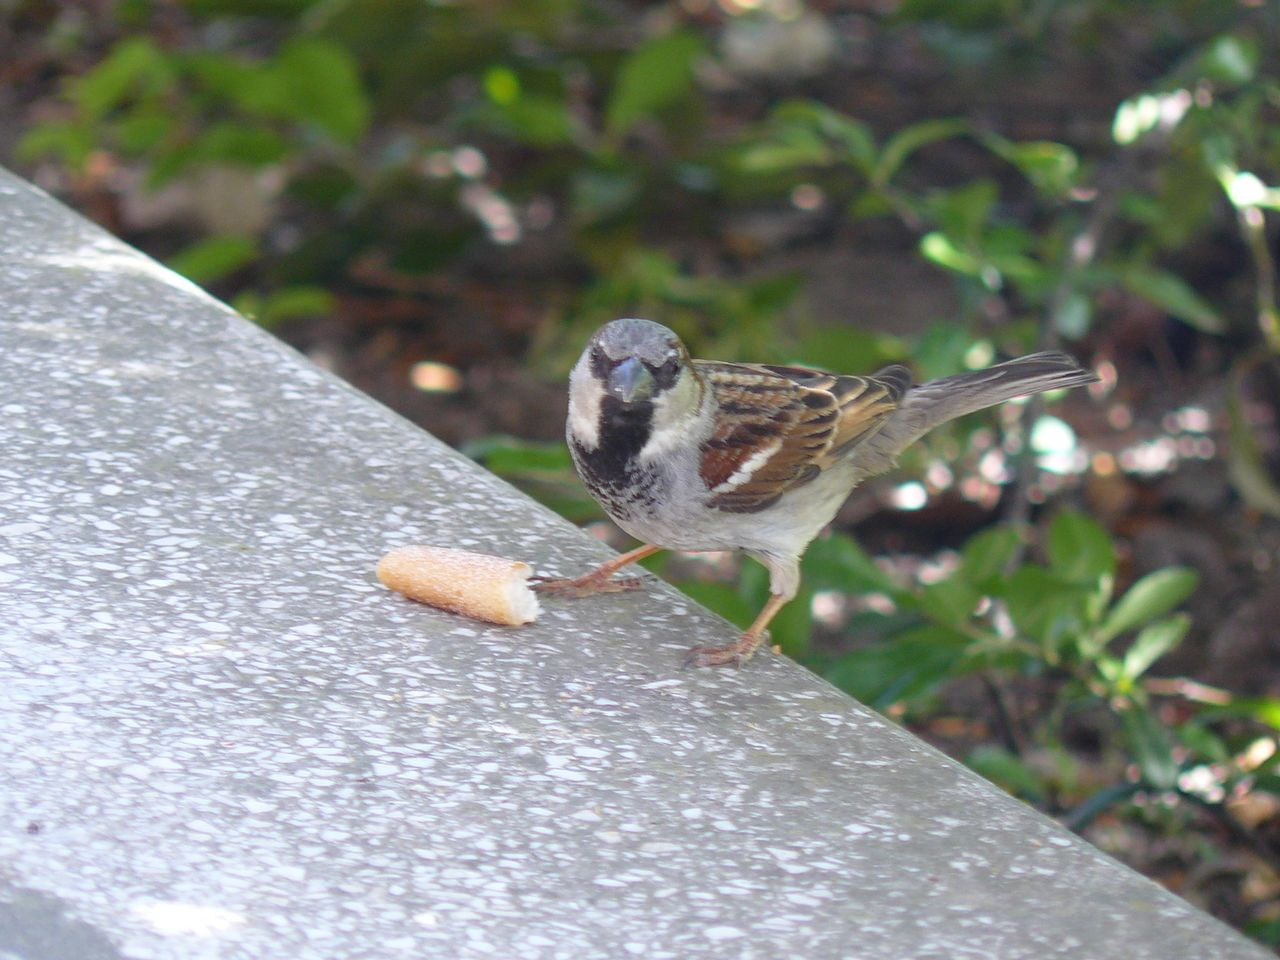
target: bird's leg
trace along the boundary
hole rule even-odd
[[[750,659],[767,636],[766,629],[769,623],[791,598],[787,595],[774,593],[748,629],[735,642],[721,646],[699,646],[691,649],[686,656],[686,665],[699,666],[741,665]]]
[[[532,589],[553,595],[574,598],[584,597],[599,593],[619,592],[638,588],[641,584],[640,578],[610,579],[614,573],[623,567],[658,552],[662,548],[646,544],[618,556],[598,566],[587,573],[576,578],[555,579],[534,577]]]

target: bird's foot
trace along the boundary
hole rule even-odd
[[[602,593],[621,592],[640,588],[643,582],[640,578],[632,577],[613,579],[613,574],[625,566],[658,552],[659,547],[647,543],[594,568],[578,578],[563,578],[531,577],[533,590],[555,596],[567,598],[580,598]]]
[[[697,646],[690,649],[685,658],[685,666],[705,667],[718,666],[726,666],[741,667],[753,656],[766,637],[765,633],[753,633],[748,631],[731,644],[716,646]]]
[[[592,572],[577,578],[559,578],[531,577],[533,591],[563,598],[576,599],[603,593],[613,593],[639,589],[644,582],[638,577],[630,577],[613,579],[609,573],[599,577]]]

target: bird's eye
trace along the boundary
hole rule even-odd
[[[654,371],[654,377],[655,381],[665,387],[673,384],[678,374],[679,368],[679,357],[672,356],[665,361],[662,365]]]
[[[597,378],[602,379],[606,376],[611,365],[609,360],[602,348],[598,345],[593,345],[590,352],[590,367],[592,372]]]

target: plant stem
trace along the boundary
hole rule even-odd
[[[1264,341],[1273,352],[1280,353],[1280,311],[1276,299],[1277,275],[1275,262],[1269,247],[1263,210],[1256,206],[1237,207],[1237,218],[1243,238],[1252,258],[1256,274],[1255,300],[1258,324]]]
[[[1025,757],[1026,751],[1026,737],[1008,702],[1008,693],[989,672],[983,671],[980,675],[981,681],[992,703],[1001,737],[1007,749],[1019,758]]]
[[[1063,825],[1073,832],[1080,833],[1101,813],[1108,807],[1127,799],[1144,789],[1145,785],[1139,782],[1116,784],[1096,792],[1073,810],[1060,818]]]

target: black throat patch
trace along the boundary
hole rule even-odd
[[[653,403],[648,401],[624,405],[617,397],[605,396],[602,401],[598,425],[598,445],[593,449],[586,449],[575,440],[572,445],[574,457],[588,487],[616,487],[624,484],[636,469],[636,459],[652,434]]]

